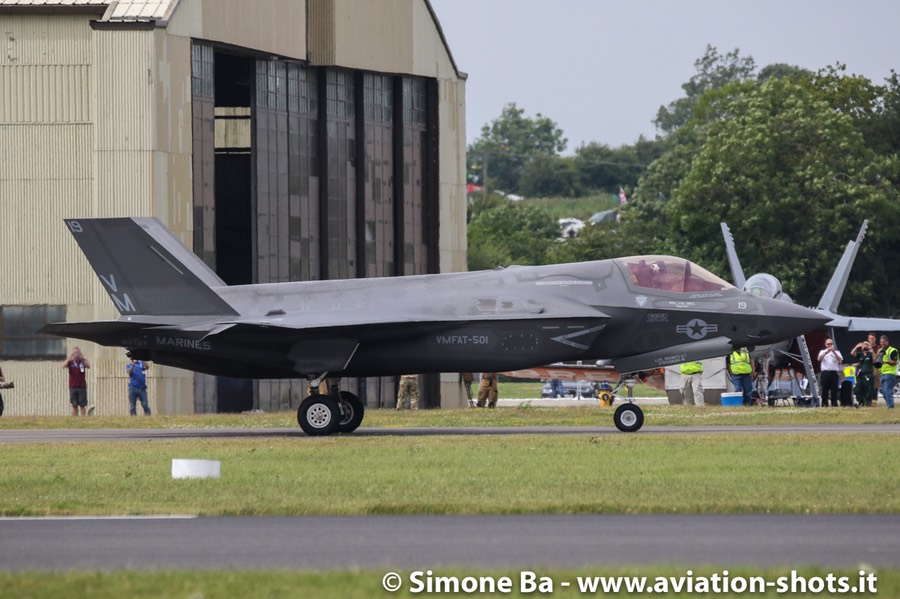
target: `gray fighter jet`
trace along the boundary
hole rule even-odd
[[[900,320],[889,318],[844,316],[837,312],[840,301],[846,288],[851,270],[868,227],[868,220],[864,220],[855,240],[849,240],[826,288],[814,309],[828,320],[820,327],[827,331],[827,335],[848,348],[869,331],[884,333],[900,331]],[[726,222],[720,223],[726,248],[726,254],[735,284],[743,290],[754,295],[791,303],[793,299],[784,291],[780,280],[772,274],[760,272],[746,278],[736,250],[733,236]],[[806,337],[802,335],[793,340],[787,340],[768,348],[768,359],[777,361],[782,356],[796,358],[803,363],[809,383],[814,405],[819,404],[819,391],[813,362]],[[798,354],[791,352],[794,347]],[[845,360],[851,356],[845,355]]]
[[[155,218],[67,219],[66,223],[121,315],[118,320],[48,324],[41,332],[127,348],[134,357],[215,375],[248,378],[307,378],[313,390],[327,377],[330,393],[307,396],[298,408],[298,423],[310,436],[354,431],[363,420],[364,406],[354,394],[338,389],[339,378],[421,373],[517,370],[561,361],[611,359],[618,372],[632,372],[727,354],[734,347],[768,345],[822,326],[825,318],[806,308],[745,293],[697,265],[680,258],[665,256],[639,256],[591,262],[431,275],[228,286]],[[636,431],[644,424],[640,407],[627,402],[618,408],[613,421],[621,431]]]

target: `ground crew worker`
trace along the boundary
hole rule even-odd
[[[472,383],[474,380],[474,374],[470,372],[463,372],[465,373],[460,373],[461,379],[467,397],[468,405],[473,408],[475,404],[472,392]]]
[[[746,348],[743,347],[738,350],[734,351],[728,356],[727,363],[727,369],[732,381],[735,391],[742,393],[743,405],[748,406],[752,405],[752,367],[750,355]]]
[[[683,404],[688,405],[705,406],[701,379],[702,379],[703,366],[700,361],[683,363],[680,368],[682,379],[682,386],[681,390],[682,394]]]
[[[898,359],[898,350],[890,346],[888,336],[883,334],[880,338],[881,347],[876,359],[876,363],[880,361],[881,363],[880,371],[881,375],[881,390],[888,408],[893,410],[894,406],[893,391],[896,380]]]
[[[482,378],[477,398],[476,407],[484,407],[487,401],[487,408],[495,408],[498,398],[498,385],[496,373],[482,373]]]
[[[403,410],[405,401],[408,397],[411,410],[418,410],[419,391],[417,375],[411,374],[405,374],[401,376],[398,388],[398,393],[396,407],[397,410]]]

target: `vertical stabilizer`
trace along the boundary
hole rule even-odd
[[[118,310],[123,316],[136,315],[234,315],[238,313],[212,288],[225,286],[224,282],[204,263],[186,247],[156,218],[114,218],[102,219],[87,218],[83,219],[66,219],[66,224]]]
[[[722,222],[720,224],[725,242],[728,261],[732,274],[734,284],[737,288],[742,289],[746,281],[745,276],[735,249],[734,240],[729,228],[726,223]]]
[[[841,299],[846,287],[847,282],[860,245],[864,237],[869,222],[865,219],[856,239],[857,240],[848,242],[847,246],[833,275],[817,306],[820,309],[836,313]]]

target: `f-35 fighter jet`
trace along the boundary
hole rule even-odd
[[[42,332],[127,348],[133,357],[209,374],[242,378],[307,378],[314,392],[298,408],[298,423],[310,436],[353,431],[363,422],[364,405],[354,394],[338,389],[339,378],[424,373],[516,370],[563,361],[611,359],[617,371],[624,373],[724,355],[736,347],[768,345],[820,327],[826,319],[806,308],[745,293],[693,263],[671,256],[637,256],[591,262],[430,275],[228,286],[155,218],[68,219],[65,221],[121,315],[119,320],[46,324]],[[617,409],[614,420],[620,431],[636,431],[644,424],[640,407],[627,402]],[[330,393],[315,393],[321,380],[328,378]]]

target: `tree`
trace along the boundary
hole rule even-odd
[[[661,106],[654,121],[657,128],[666,134],[672,133],[687,122],[700,98],[707,91],[720,88],[733,81],[746,81],[754,78],[755,62],[752,57],[741,57],[738,48],[725,55],[720,55],[715,47],[707,44],[705,54],[694,63],[697,73],[681,86],[685,93],[685,97],[675,100],[667,106]]]
[[[537,265],[545,263],[548,249],[553,245],[559,234],[557,223],[539,208],[518,205],[507,201],[479,212],[472,220],[468,228],[468,270],[480,270],[515,264],[524,265]]]
[[[758,74],[757,79],[760,83],[770,78],[783,78],[789,76],[801,74],[806,75],[812,75],[811,72],[800,67],[783,63],[773,63],[761,69]]]
[[[797,302],[810,305],[816,302],[837,263],[846,241],[854,237],[863,218],[874,219],[867,242],[876,257],[890,256],[900,244],[900,220],[897,209],[896,183],[900,178],[900,162],[895,155],[880,155],[866,144],[861,125],[868,119],[866,107],[872,100],[869,87],[855,82],[838,82],[822,75],[814,77],[794,76],[731,89],[742,92],[726,94],[719,107],[727,116],[703,125],[705,134],[665,209],[665,222],[676,252],[722,274],[728,273],[718,222],[727,221],[734,232],[746,272],[767,271],[778,277]],[[900,295],[890,283],[899,274],[894,259],[882,260],[879,269],[863,255],[853,273],[855,293],[850,293],[842,309],[858,313],[878,313],[878,306],[896,305]]]
[[[521,194],[530,197],[579,197],[583,192],[575,162],[572,158],[555,156],[536,157],[525,165],[519,183],[519,190]]]
[[[520,179],[527,164],[536,159],[556,156],[565,149],[567,141],[555,122],[539,113],[533,118],[524,117],[524,109],[519,108],[514,102],[504,107],[499,117],[483,127],[481,136],[468,147],[469,167],[478,166],[480,171],[478,174],[483,184],[487,184],[490,189],[497,189],[509,192],[520,192]]]

